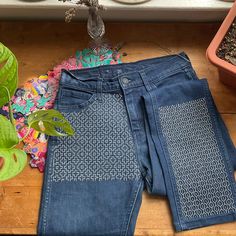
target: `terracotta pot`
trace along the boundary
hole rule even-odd
[[[207,50],[206,54],[208,58],[211,63],[218,67],[219,74],[219,78],[221,82],[232,87],[236,88],[236,66],[226,61],[219,58],[216,54],[217,50],[229,29],[236,16],[236,2],[235,2],[225,19],[209,46]]]

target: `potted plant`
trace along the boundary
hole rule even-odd
[[[222,24],[209,46],[206,53],[207,57],[211,63],[215,65],[218,69],[219,73],[219,78],[221,82],[232,87],[236,88],[236,2],[235,2]]]
[[[19,138],[15,125],[15,121],[14,116],[11,105],[11,98],[14,94],[16,90],[18,82],[18,64],[17,60],[15,56],[7,47],[0,43],[0,109],[3,105],[8,104],[8,111],[9,111],[7,116],[0,114],[0,181],[4,181],[14,177],[21,172],[24,168],[27,162],[27,156],[25,152],[21,148],[20,143],[28,136],[31,129],[35,129],[39,132],[44,133],[50,136],[66,136],[74,134],[74,130],[69,123],[60,112],[52,109],[46,110],[39,110],[31,114],[27,117],[27,121],[28,131],[23,138]]]

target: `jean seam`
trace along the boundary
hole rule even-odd
[[[61,90],[65,89],[68,90],[72,89],[80,91],[79,90],[86,92],[96,92],[97,90],[96,86],[94,89],[87,88],[82,86],[79,87],[78,85],[68,84],[61,84],[60,87]],[[86,82],[85,80],[84,82]]]
[[[157,81],[155,81],[156,79],[156,77],[151,79],[152,80],[147,81],[150,82],[155,85],[163,81],[163,80],[172,79],[167,77],[169,77],[176,74],[180,72],[186,73],[185,69],[189,67],[189,65],[186,65],[181,67],[174,69],[176,70],[172,70],[168,72],[166,72],[166,74],[162,76],[161,75]]]
[[[132,123],[130,118],[130,114],[129,113],[127,104],[126,97],[125,93],[123,93],[124,95],[124,99],[127,115],[128,120],[129,124],[129,128],[132,135],[132,137],[134,145],[135,150],[135,154],[139,169],[140,173],[142,177],[142,178],[146,175],[145,171],[142,166],[141,164],[141,160],[139,159],[137,147],[137,139],[135,133],[134,131],[133,133]],[[134,108],[133,103],[131,103],[133,110]]]
[[[97,101],[97,94],[93,94],[91,98],[82,104],[80,105],[73,105],[67,104],[69,105],[64,105],[60,104],[60,103],[59,101],[58,107],[57,107],[59,111],[63,111],[67,112],[71,110],[72,109],[74,110],[72,111],[77,111],[79,112],[86,109],[96,101]]]
[[[62,106],[67,106],[75,108],[79,107],[83,107],[93,102],[96,96],[96,94],[93,94],[90,98],[81,103],[75,104],[61,104],[58,106],[64,107]],[[69,98],[79,98],[74,96],[73,96],[69,96]],[[61,98],[62,100],[64,99],[62,98]]]
[[[178,193],[175,188],[173,183],[174,179],[173,175],[174,174],[170,173],[169,165],[165,151],[167,149],[167,151],[169,150],[165,147],[165,143],[163,143],[157,135],[158,140],[159,140],[162,151],[165,158],[162,159],[164,159],[167,166],[167,171],[170,178],[171,187],[172,187],[171,191],[173,192],[173,196],[175,200],[174,203],[176,210],[178,220],[178,224],[179,224],[181,229],[183,228],[181,224],[180,216],[180,212],[179,211],[181,210],[178,205],[179,204]],[[155,122],[154,121],[157,132],[159,130],[158,127],[157,123],[158,119],[156,114],[155,111],[154,105],[155,102],[152,97],[149,91],[148,92],[150,97],[152,101],[152,108],[154,116]],[[168,193],[167,191],[167,195],[168,197]],[[160,132],[162,133],[161,129]],[[164,145],[164,148],[163,146]]]
[[[46,199],[47,191],[42,191],[41,199],[40,202],[41,202],[39,212],[40,212],[39,216],[40,216],[38,223],[38,230],[37,230],[39,235],[41,235],[45,234],[45,225],[44,220],[46,216],[46,212],[45,214],[46,208],[46,203],[47,205]],[[46,178],[46,173],[44,173],[44,178]],[[44,186],[43,187],[44,189]]]
[[[186,67],[184,70],[189,77],[190,79],[194,80],[198,80],[198,78],[196,74],[196,73],[192,67],[187,69]]]
[[[47,220],[47,216],[48,206],[50,204],[51,200],[50,196],[51,194],[51,180],[50,178],[51,174],[51,170],[52,160],[53,162],[52,158],[50,158],[50,162],[48,162],[48,171],[47,176],[48,180],[47,183],[48,183],[45,195],[45,202],[43,218],[43,230],[42,230],[44,235],[46,235],[46,229],[48,224]],[[50,143],[49,146],[51,146]]]
[[[155,79],[150,80],[149,83],[150,83],[155,86],[156,89],[158,85],[158,84],[164,81],[164,82],[173,79],[169,77],[178,73],[178,72],[182,72],[186,74],[190,79],[193,79],[192,76],[191,76],[187,73],[185,69],[187,68],[185,67],[183,68],[179,68],[174,71],[170,71],[173,72],[168,74],[169,75],[164,76],[160,79],[156,81],[155,80]]]
[[[80,85],[79,89],[78,88],[78,87],[79,86],[70,84],[64,85],[62,83],[61,88],[62,90],[63,88],[69,90],[69,89],[82,90],[80,91],[88,92],[92,92],[96,93],[97,91],[97,87],[92,88],[88,88],[81,86]],[[113,89],[105,90],[105,94],[107,92],[113,92],[118,91],[116,92],[120,91],[119,88],[115,89],[115,88]],[[104,82],[102,83],[106,83],[108,82]],[[98,79],[97,82],[99,81]]]
[[[125,235],[123,236],[129,236],[127,235],[130,225],[131,219],[133,214],[134,208],[135,205],[137,200],[138,194],[140,190],[142,182],[140,180],[140,182],[137,189],[134,194],[135,194],[134,199],[131,204],[132,206],[131,210],[129,214],[129,218],[127,224],[125,232]]]
[[[232,216],[232,215],[236,217],[236,213],[234,212],[230,212],[232,213],[222,214],[211,216],[206,216],[204,217],[205,221],[207,219],[212,219],[220,217]],[[196,222],[200,220],[201,222],[201,218],[194,218],[196,217],[192,218],[191,220],[187,220],[185,217],[185,224]]]
[[[146,173],[144,169],[141,164],[141,162],[138,156],[138,152],[136,146],[137,146],[136,143],[137,145],[137,140],[136,136],[132,131],[132,135],[135,147],[136,158],[138,163],[140,173],[142,177],[142,178],[146,176]]]
[[[153,192],[151,190],[152,186],[151,181],[151,176],[150,178],[147,174],[145,177],[145,179],[150,189],[150,192]]]

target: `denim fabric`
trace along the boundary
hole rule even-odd
[[[42,194],[38,231],[38,235],[125,236],[131,236],[134,232],[136,220],[141,203],[143,190],[147,190],[151,194],[167,196],[173,216],[173,222],[177,231],[179,231],[236,220],[236,186],[233,174],[236,164],[236,151],[224,123],[219,114],[210,93],[206,79],[199,80],[196,75],[186,54],[181,54],[144,60],[138,62],[96,67],[82,70],[63,71],[55,106],[70,121],[76,132],[73,137],[51,137],[49,140],[47,161]]]

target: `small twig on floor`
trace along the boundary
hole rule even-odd
[[[119,52],[121,49],[125,44],[125,42],[121,42],[119,43],[114,47],[112,55],[113,60],[117,61],[117,56]],[[122,56],[127,56],[128,55],[125,51],[124,53],[123,51]]]

